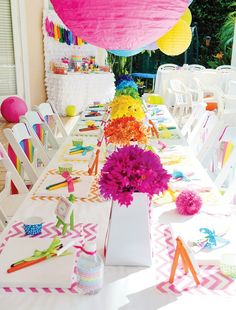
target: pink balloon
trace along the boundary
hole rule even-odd
[[[51,0],[55,10],[64,23],[73,33],[89,43],[110,50],[131,50],[139,48],[155,41],[165,34],[168,30],[172,28],[182,15],[188,6],[188,0],[97,0]]]
[[[19,121],[19,117],[23,115],[27,112],[27,106],[24,100],[19,97],[14,96],[10,96],[12,97],[9,97],[4,100],[3,101],[1,105],[1,113],[5,120],[6,120],[11,123],[18,123]]]

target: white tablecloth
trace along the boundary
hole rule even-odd
[[[69,105],[75,105],[78,111],[84,110],[88,105],[93,103],[94,101],[98,101],[102,103],[106,103],[113,99],[115,91],[114,77],[114,73],[96,73],[84,74],[74,73],[70,73],[66,75],[53,74],[49,74],[46,80],[47,93],[48,97],[48,101],[54,104],[59,114],[65,115],[65,108]]]

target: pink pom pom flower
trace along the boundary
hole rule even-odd
[[[196,191],[188,190],[183,190],[179,195],[176,200],[176,205],[178,213],[184,215],[193,215],[199,212],[200,209],[202,205],[202,200],[198,193],[194,192]]]
[[[139,192],[146,193],[150,196],[161,193],[168,188],[168,183],[170,176],[161,164],[159,156],[150,151],[143,150],[137,146],[125,146],[112,153],[108,158],[101,171],[101,175],[99,181],[100,192],[105,199],[112,199],[119,202],[120,205],[124,205],[128,207],[131,203],[133,199],[133,192]]]

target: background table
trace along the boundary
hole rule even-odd
[[[87,106],[95,101],[100,101],[98,102],[105,103],[111,101],[113,98],[115,93],[114,74],[112,73],[105,73],[92,73],[86,74],[74,73],[70,73],[66,75],[53,74],[49,74],[46,80],[46,85],[48,97],[48,101],[54,104],[59,114],[65,115],[65,108],[69,105],[75,105],[78,111],[84,110]]]
[[[193,84],[193,79],[196,78],[199,80],[203,88],[203,90],[220,89],[224,92],[227,92],[227,88],[229,80],[236,80],[236,72],[234,71],[231,72],[219,71],[213,69],[209,69],[198,71],[191,71],[187,69],[181,68],[176,70],[162,70],[158,71],[155,86],[154,92],[162,96],[165,100],[167,105],[169,105],[171,101],[171,96],[168,91],[168,89],[170,86],[170,80],[175,79],[182,81],[186,86],[195,88],[197,86]]]

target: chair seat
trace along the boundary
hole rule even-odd
[[[21,205],[27,194],[16,194],[14,195],[10,195],[5,198],[1,203],[1,208],[4,213],[9,220],[16,212],[19,206]]]

